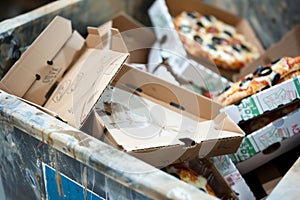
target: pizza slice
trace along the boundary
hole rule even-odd
[[[223,106],[226,106],[232,104],[237,103],[246,97],[250,96],[270,87],[277,84],[289,79],[295,77],[300,74],[300,56],[295,58],[289,57],[284,57],[264,67],[260,66],[256,69],[253,73],[249,74],[230,86],[227,86],[224,91],[214,99]]]

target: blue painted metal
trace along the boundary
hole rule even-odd
[[[47,164],[43,164],[43,168],[44,180],[46,191],[46,195],[48,200],[80,200],[84,199],[89,200],[102,200],[105,199],[101,197],[90,190],[88,189],[85,190],[85,187],[76,182],[65,175],[61,173],[58,172]],[[59,179],[59,184],[57,183],[57,179]],[[101,183],[104,184],[106,183]]]

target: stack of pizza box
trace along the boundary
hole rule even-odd
[[[300,138],[299,134],[300,132],[300,124],[299,120],[300,112],[299,108],[300,86],[300,79],[299,76],[274,86],[259,93],[243,99],[238,105],[233,105],[225,107],[224,110],[238,123],[242,124],[254,118],[258,123],[271,116],[273,117],[280,114],[280,116],[271,121],[269,124],[265,124],[262,128],[248,134],[243,141],[242,144],[237,153],[230,155],[231,159],[235,162],[242,173],[246,173],[253,169],[294,148],[299,144]],[[235,77],[235,81],[253,71],[259,66],[263,66],[284,56],[295,57],[300,56],[299,45],[296,41],[300,31],[300,26],[298,26],[289,32],[276,44],[275,44],[270,48],[258,59],[244,68],[240,73],[240,75]]]

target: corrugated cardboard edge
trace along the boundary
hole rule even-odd
[[[112,18],[112,27],[118,29],[126,45],[127,49],[130,53],[130,57],[129,58],[128,63],[141,63],[146,64],[148,59],[149,49],[153,44],[156,40],[156,36],[151,28],[144,27],[144,25],[140,23],[125,13],[121,12]]]

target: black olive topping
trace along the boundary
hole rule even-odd
[[[281,58],[280,58],[276,60],[271,62],[272,65],[276,64],[280,59],[281,61]]]
[[[224,90],[224,92],[231,88],[231,85],[227,85]]]
[[[255,75],[260,73],[260,72],[263,68],[264,67],[260,66],[252,73]]]
[[[198,20],[196,24],[200,27],[204,27],[204,24],[203,26],[202,22],[199,21]]]
[[[213,43],[216,44],[221,44],[223,40],[222,38],[216,37],[214,36],[212,39]]]
[[[196,15],[195,14],[191,12],[187,12],[187,15],[191,18],[196,18]]]
[[[195,41],[201,44],[202,44],[203,40],[200,36],[196,35],[192,38],[195,40]]]
[[[187,33],[191,32],[191,27],[186,25],[181,25],[179,28],[182,32]]]
[[[243,50],[244,50],[248,52],[250,52],[250,49],[246,46],[242,44],[241,46]]]
[[[272,73],[272,71],[271,67],[267,66],[268,67],[265,67],[259,72],[258,73],[259,76],[266,76]]]
[[[232,33],[231,33],[228,31],[224,30],[224,33],[231,37],[232,37]]]
[[[211,21],[211,16],[207,15],[202,16],[207,19],[209,21]]]
[[[236,45],[232,45],[232,47],[235,51],[240,52],[240,51],[237,47]]]
[[[244,80],[240,82],[239,87],[242,87],[243,85],[246,81],[247,80]]]
[[[245,83],[252,80],[254,78],[252,77],[248,77],[244,80],[240,82],[242,83],[239,84],[239,87],[242,87],[244,83]]]
[[[217,51],[216,47],[212,44],[207,44],[207,45],[209,48],[214,50]]]
[[[249,78],[248,76],[246,80],[250,81],[254,78],[251,76],[249,76]]]
[[[277,73],[276,74],[274,77],[272,81],[272,85],[275,85],[277,82],[278,84],[278,82],[280,79],[280,75],[281,74]]]

